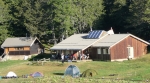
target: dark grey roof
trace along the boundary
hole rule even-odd
[[[32,37],[17,37],[15,38],[7,38],[3,43],[1,46],[1,48],[8,47],[18,47],[27,46],[31,46],[37,38],[35,37],[36,38]]]

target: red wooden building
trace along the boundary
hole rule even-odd
[[[91,33],[83,34],[75,34],[64,40],[51,48],[50,49],[60,53],[62,52],[66,54],[74,54],[78,57],[84,53],[85,54],[89,54],[89,56],[91,59],[100,60],[120,61],[124,60],[133,59],[141,56],[146,54],[147,52],[147,47],[149,44],[149,42],[145,41],[142,39],[131,34],[114,34],[112,29],[108,31],[100,30],[96,30],[89,32]]]

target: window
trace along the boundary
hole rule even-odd
[[[107,49],[104,48],[103,50],[103,54],[107,54]]]
[[[110,54],[110,50],[107,48],[103,48],[103,54]]]
[[[97,48],[97,54],[101,54],[101,48]]]
[[[97,54],[110,54],[110,49],[108,48],[97,48]]]
[[[20,50],[24,50],[24,48],[22,47],[16,47],[15,49],[16,51]]]

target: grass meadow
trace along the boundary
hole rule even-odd
[[[20,78],[8,79],[0,79],[0,83],[143,83],[148,82],[150,83],[150,54],[148,54],[146,55],[137,59],[119,62],[115,61],[116,62],[104,61],[98,61],[80,62],[74,62],[70,63],[66,62],[63,64],[59,61],[52,61],[45,63],[43,64],[45,65],[29,65],[30,61],[18,60],[9,60],[5,62],[0,62],[0,76],[6,76],[9,71],[12,71],[16,73]],[[91,77],[85,77],[73,78],[68,76],[64,76],[65,69],[71,64],[75,65],[80,69],[80,73],[81,73],[87,69],[93,69],[97,71],[98,75]],[[22,75],[25,75],[33,73],[38,71],[44,74],[44,77],[42,78],[31,78],[33,77],[25,78],[21,78]]]

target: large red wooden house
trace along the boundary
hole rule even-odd
[[[57,51],[55,52],[60,53],[62,52],[67,55],[68,54],[72,54],[78,57],[79,55],[83,53],[86,54],[88,53],[90,58],[92,59],[99,60],[105,60],[116,61],[120,61],[124,60],[133,59],[141,56],[146,54],[147,52],[147,47],[149,44],[149,42],[145,41],[142,39],[133,35],[128,33],[126,34],[114,34],[112,29],[108,31],[100,30],[94,30],[86,34],[75,34],[66,39],[50,48],[52,50]]]

